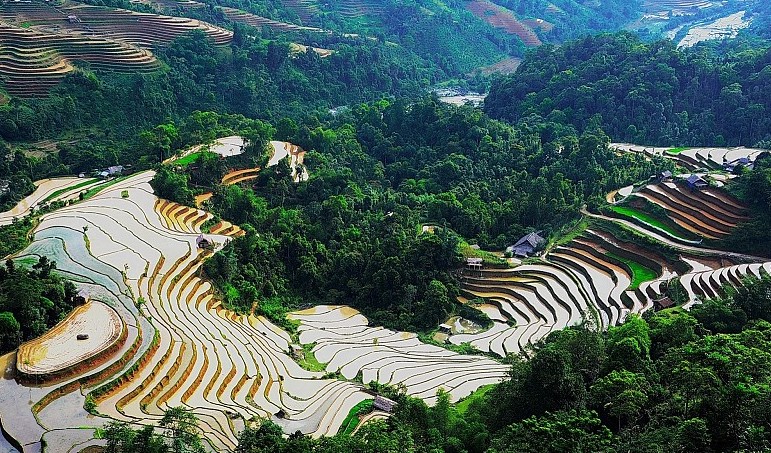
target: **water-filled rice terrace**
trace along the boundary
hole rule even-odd
[[[715,1],[707,0],[644,0],[643,5],[646,11],[654,13],[667,12],[692,12],[699,9],[707,8],[715,4]]]
[[[741,147],[731,148],[697,147],[692,148],[678,147],[658,147],[619,143],[613,143],[609,146],[621,152],[632,152],[641,153],[651,156],[662,156],[673,161],[678,165],[688,170],[694,171],[699,170],[722,170],[726,164],[745,158],[752,163],[761,153],[769,151],[761,149]]]
[[[25,263],[44,255],[57,262],[57,271],[87,291],[91,300],[45,336],[0,359],[5,378],[0,381],[0,419],[6,434],[31,451],[40,450],[43,441],[52,452],[99,444],[94,429],[113,419],[138,424],[158,422],[167,408],[181,405],[194,410],[207,441],[217,450],[234,449],[238,432],[254,417],[270,417],[288,432],[300,431],[317,437],[351,429],[350,412],[374,397],[364,385],[373,381],[402,387],[409,394],[434,404],[438,388],[444,388],[457,401],[483,386],[506,379],[508,366],[493,358],[525,352],[552,331],[583,322],[600,329],[621,322],[631,314],[651,310],[672,283],[683,289],[685,306],[725,294],[725,287],[741,285],[744,277],[771,274],[771,263],[751,256],[725,252],[667,236],[645,224],[621,217],[586,213],[586,227],[548,249],[546,255],[514,267],[463,271],[463,301],[472,301],[494,321],[488,330],[449,335],[451,344],[469,343],[489,355],[466,355],[421,342],[415,334],[371,326],[360,312],[345,306],[319,306],[289,314],[300,324],[295,338],[261,316],[227,311],[200,269],[203,262],[226,243],[245,233],[225,219],[210,227],[206,236],[214,249],[197,247],[203,225],[211,223],[211,213],[155,197],[149,184],[152,171],[106,182],[70,178],[44,181],[16,212],[28,212],[27,207],[44,201],[71,200],[71,204],[41,216],[31,244],[14,257]],[[739,202],[717,188],[695,193],[675,183],[646,184],[623,194],[655,203],[697,237],[721,237],[746,218],[746,212]],[[311,372],[292,357],[297,342],[323,367]],[[300,154],[300,149],[283,142],[274,142],[274,160]],[[80,191],[102,184],[100,193],[76,203]],[[74,334],[90,333],[92,342],[72,347]],[[694,219],[693,208],[709,214]],[[235,175],[234,180],[252,176],[255,172]],[[104,320],[99,324],[86,321],[95,316]],[[83,408],[93,404],[94,417]],[[371,419],[385,417],[384,413],[372,413]]]
[[[631,313],[641,313],[651,309],[667,294],[667,284],[672,279],[685,293],[684,307],[704,300],[724,296],[724,286],[741,285],[744,278],[771,274],[771,263],[759,258],[709,248],[701,243],[706,239],[717,245],[749,216],[744,206],[724,191],[713,187],[701,190],[691,189],[683,181],[675,182],[668,180],[627,190],[626,200],[645,202],[653,207],[649,213],[630,207],[611,206],[610,216],[586,213],[590,225],[568,243],[552,246],[541,259],[511,268],[464,269],[462,302],[483,301],[477,307],[494,321],[492,328],[480,333],[456,333],[448,338],[454,344],[469,343],[480,350],[502,356],[520,353],[554,330],[582,323],[602,328],[621,322]],[[712,153],[723,155],[736,154],[735,150],[712,149]]]
[[[156,198],[149,185],[151,171],[117,181],[92,198],[41,216],[32,244],[16,256],[21,260],[46,255],[57,262],[57,270],[91,292],[92,303],[112,307],[125,325],[122,342],[112,350],[109,360],[92,367],[70,367],[71,373],[29,388],[12,380],[1,380],[0,401],[25,391],[25,416],[17,417],[18,405],[0,410],[3,426],[10,436],[33,449],[43,437],[70,446],[84,442],[82,426],[95,426],[109,419],[140,423],[158,422],[165,408],[182,405],[195,410],[208,441],[217,449],[234,449],[237,434],[248,420],[260,416],[273,417],[289,432],[299,431],[317,436],[336,433],[352,408],[372,396],[358,381],[403,384],[409,393],[432,402],[439,387],[447,389],[456,399],[466,396],[479,387],[505,378],[507,367],[485,357],[461,355],[419,342],[415,335],[367,326],[367,318],[346,307],[321,307],[292,315],[301,322],[300,342],[315,344],[314,353],[327,369],[323,372],[306,371],[289,354],[292,337],[261,316],[231,313],[222,306],[209,282],[201,277],[199,267],[214,252],[196,247],[201,225],[210,218],[210,213]],[[244,232],[223,220],[205,236],[218,248]],[[91,419],[83,407],[87,395],[103,418]],[[54,332],[47,341],[65,340]],[[26,364],[17,362],[15,367],[24,369]],[[338,373],[349,381],[333,378]]]

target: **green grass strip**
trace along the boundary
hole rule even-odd
[[[189,154],[175,161],[171,162],[171,164],[176,165],[185,166],[195,162],[198,158],[206,154],[212,155],[216,154],[208,151],[200,151],[202,152],[197,152]]]
[[[630,287],[632,290],[636,289],[644,282],[654,280],[658,275],[655,271],[635,261],[607,251],[606,256],[613,258],[626,264],[632,270],[632,281]]]
[[[25,256],[25,257],[14,259],[15,265],[23,267],[28,269],[30,268],[38,262],[39,258],[35,256]]]
[[[666,151],[666,153],[671,154],[678,154],[690,148],[686,147],[677,147]]]
[[[473,393],[456,404],[456,408],[457,412],[461,415],[465,414],[468,410],[471,404],[475,401],[484,401],[486,394],[495,387],[495,384],[489,384],[481,387],[475,391]]]
[[[482,258],[484,264],[493,265],[507,265],[507,262],[502,258],[491,252],[479,249],[474,249],[466,241],[460,241],[458,245],[458,250],[464,259],[469,258]]]
[[[689,239],[683,237],[679,234],[670,226],[658,219],[648,214],[629,207],[621,206],[611,206],[610,209],[621,216],[637,220],[655,227],[667,233],[671,236],[680,240],[689,241]]]
[[[45,198],[41,203],[45,203],[68,191],[74,190],[88,185],[92,183],[98,179],[95,178],[90,178],[77,184],[70,186],[57,190]]]
[[[358,419],[359,414],[367,413],[372,409],[374,400],[368,399],[358,403],[350,410],[348,415],[343,422],[338,433],[345,435],[351,435],[358,425],[360,420]]]
[[[324,372],[326,369],[326,365],[318,361],[313,352],[313,348],[315,345],[315,343],[303,345],[303,360],[298,360],[298,364],[303,368],[309,371],[320,372]]]
[[[84,195],[83,200],[89,199],[103,190],[128,178],[129,175],[118,177],[104,184],[99,185],[88,190]]]

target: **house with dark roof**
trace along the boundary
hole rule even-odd
[[[380,395],[377,395],[373,402],[373,409],[379,410],[390,413],[392,412],[397,404],[395,401],[391,400]]]
[[[206,249],[211,248],[213,244],[206,238],[205,238],[203,234],[199,234],[199,235],[196,239],[196,243],[198,248],[202,249]]]
[[[88,290],[89,289],[81,288],[75,296],[74,295],[73,302],[77,305],[82,305],[86,303],[90,300],[90,294]]]
[[[545,240],[538,234],[542,232],[531,232],[521,238],[513,245],[506,248],[506,252],[516,257],[530,257],[536,250]]]
[[[701,177],[695,174],[691,174],[686,180],[687,185],[692,189],[700,190],[708,187],[709,186],[708,182]]]
[[[741,157],[730,162],[724,162],[724,169],[729,172],[733,173],[740,168],[747,168],[748,170],[752,170],[754,166],[752,162],[749,157]]]
[[[653,307],[655,311],[659,311],[665,309],[673,307],[675,303],[672,299],[667,296],[664,296],[660,298],[653,301]]]
[[[672,179],[673,175],[671,171],[667,170],[663,171],[658,174],[656,179],[660,182],[670,181]]]

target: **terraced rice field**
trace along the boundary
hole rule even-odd
[[[269,167],[276,165],[282,160],[288,157],[290,158],[291,175],[295,182],[306,181],[309,175],[303,164],[305,153],[299,146],[287,142],[277,141],[271,141],[270,144],[272,150],[272,154],[267,165]],[[221,181],[222,185],[230,185],[245,182],[256,178],[260,171],[259,167],[231,171],[224,175]]]
[[[349,18],[359,18],[365,16],[377,16],[383,14],[385,10],[382,4],[376,0],[340,0],[335,9],[343,16]]]
[[[612,206],[610,209],[618,216],[638,222],[647,227],[655,229],[665,234],[675,240],[682,242],[696,242],[684,237],[681,233],[671,226],[657,218],[647,213],[631,207],[623,206]]]
[[[308,174],[303,163],[304,161],[305,151],[297,145],[288,142],[276,141],[271,141],[270,144],[273,149],[273,155],[269,161],[268,166],[276,165],[280,161],[288,156],[290,157],[290,166],[292,170],[292,177],[296,182],[308,180]],[[298,172],[298,168],[303,170]]]
[[[19,28],[7,25],[0,25],[0,74],[3,78],[6,91],[13,96],[26,97],[44,96],[68,74],[74,70],[73,62],[82,61],[87,62],[93,69],[117,72],[150,72],[158,69],[159,63],[151,52],[124,42],[69,33],[53,33]]]
[[[154,46],[167,43],[187,32],[197,29],[205,31],[218,45],[228,44],[232,38],[231,32],[197,20],[141,13],[125,10],[92,6],[70,1],[57,3],[36,1],[12,1],[0,3],[0,74],[3,78],[6,91],[13,96],[24,97],[37,97],[44,96],[81,62],[87,62],[91,69],[118,72],[151,72],[159,69],[159,63],[150,50]],[[69,20],[70,15],[77,19]]]
[[[688,308],[694,304],[706,299],[721,297],[725,295],[725,286],[739,286],[744,278],[748,276],[759,278],[765,275],[771,275],[771,262],[763,263],[741,264],[715,269],[711,269],[691,272],[680,277],[680,283],[685,289],[688,295],[689,302],[684,307]]]
[[[644,0],[643,5],[645,10],[651,13],[666,13],[670,12],[677,13],[689,13],[701,9],[707,8],[715,4],[717,2],[710,0]]]
[[[192,162],[203,152],[208,152],[216,154],[223,157],[230,157],[242,154],[246,143],[242,136],[228,136],[220,138],[209,144],[199,144],[188,149],[163,161],[164,164],[175,162],[178,165],[186,165]]]
[[[622,143],[621,143],[611,143],[610,147],[619,151],[641,153],[652,156],[662,156],[672,160],[682,167],[692,171],[699,169],[722,169],[724,164],[730,163],[744,157],[748,158],[751,163],[762,153],[769,151],[761,149],[741,147],[731,148],[698,147],[692,148],[657,147]]]
[[[318,361],[327,364],[326,372],[339,372],[345,379],[353,379],[359,376],[364,384],[374,381],[395,385],[403,384],[410,395],[424,399],[430,404],[435,402],[437,389],[444,388],[455,400],[467,396],[480,386],[498,382],[506,376],[509,367],[486,358],[461,355],[436,346],[421,343],[413,333],[392,331],[388,329],[368,327],[368,320],[357,311],[348,307],[336,306],[317,306],[311,309],[291,314],[290,318],[301,321],[299,340],[303,344],[316,343],[313,352]]]
[[[212,253],[195,247],[201,224],[210,217],[206,212],[155,198],[149,184],[153,172],[145,172],[121,180],[89,199],[42,216],[32,244],[18,255],[19,259],[45,255],[56,261],[59,272],[90,290],[92,300],[113,308],[127,328],[125,342],[113,355],[114,360],[62,381],[27,387],[12,380],[0,379],[0,416],[7,434],[32,450],[40,446],[41,437],[65,447],[94,441],[92,429],[111,419],[137,423],[156,423],[168,407],[183,405],[195,411],[206,438],[215,450],[232,449],[245,420],[258,416],[271,417],[289,432],[299,431],[316,436],[336,433],[353,407],[372,396],[355,382],[324,378],[324,372],[305,371],[288,354],[291,337],[262,317],[236,314],[223,308],[211,285],[200,277],[200,266]],[[320,307],[312,311],[296,313],[303,342],[314,342],[316,358],[345,377],[362,375],[364,380],[404,384],[410,393],[432,402],[438,387],[447,388],[456,399],[469,394],[480,386],[504,379],[507,367],[485,358],[464,356],[418,342],[414,335],[369,327],[366,319],[355,311],[342,307]],[[241,230],[223,222],[206,235],[218,249]],[[82,408],[85,396],[90,394],[101,417],[89,418]],[[49,341],[64,341],[63,332],[53,332]],[[141,297],[145,302],[140,307],[134,302]],[[12,364],[16,356],[2,358]]]
[[[479,18],[496,28],[500,28],[510,34],[518,36],[526,46],[533,47],[543,44],[538,37],[528,25],[518,19],[513,12],[488,0],[473,0],[465,4],[466,9]]]
[[[124,333],[124,324],[115,310],[100,302],[93,302],[76,308],[70,315],[41,337],[19,346],[17,357],[17,370],[28,378],[44,378],[58,375],[69,369],[73,369],[84,362],[92,361],[100,354],[120,346],[119,341]],[[79,334],[88,334],[88,339],[76,339]]]
[[[684,183],[664,182],[665,183],[647,185],[632,195],[646,200],[664,209],[670,219],[686,230],[704,238],[717,239],[727,237],[739,223],[748,220],[746,210],[740,207],[739,202],[726,194],[713,189],[699,190],[689,190]]]
[[[313,23],[320,11],[317,3],[313,0],[282,0],[281,3],[286,7],[296,13],[305,24]]]
[[[325,30],[315,27],[304,26],[277,21],[263,17],[238,9],[227,7],[221,7],[226,18],[231,21],[249,25],[256,28],[269,28],[284,32],[296,32],[300,31],[317,32],[326,32]]]
[[[313,357],[325,370],[308,372],[289,356],[291,336],[260,316],[236,314],[225,309],[210,283],[202,278],[200,267],[213,251],[197,249],[196,240],[210,213],[156,198],[149,184],[153,172],[145,172],[104,185],[95,196],[41,216],[32,243],[15,257],[23,261],[44,255],[57,262],[57,271],[90,291],[93,307],[101,307],[103,314],[76,313],[62,326],[16,353],[0,358],[1,369],[43,374],[66,368],[77,372],[29,386],[12,379],[0,379],[0,416],[6,433],[30,450],[40,450],[42,440],[53,442],[64,451],[75,445],[99,444],[93,429],[112,419],[135,423],[156,423],[168,407],[183,405],[195,411],[205,437],[214,450],[232,449],[247,420],[259,416],[270,417],[288,432],[298,431],[315,436],[337,433],[353,409],[372,396],[361,385],[375,381],[404,387],[408,393],[434,404],[437,389],[445,388],[455,400],[507,377],[508,366],[483,356],[467,356],[420,342],[414,334],[369,326],[366,317],[349,307],[319,306],[289,315],[299,322],[299,343],[312,346]],[[721,295],[725,285],[741,285],[743,276],[771,274],[771,263],[740,255],[670,242],[641,226],[628,227],[670,247],[667,253],[655,247],[618,238],[609,224],[627,225],[619,219],[599,218],[569,243],[551,248],[541,261],[506,269],[485,269],[463,277],[463,299],[485,298],[480,308],[495,322],[487,331],[449,335],[455,345],[467,342],[481,350],[501,356],[528,352],[529,346],[555,330],[584,322],[601,329],[621,322],[630,314],[650,310],[670,279],[677,277],[689,298],[686,307],[701,300]],[[666,185],[641,191],[686,218],[690,208],[708,211],[710,216],[696,219],[713,228],[742,219],[743,208],[723,193],[712,189],[694,195]],[[94,343],[70,349],[71,337],[89,317],[120,319],[94,335]],[[41,182],[33,200],[70,196],[84,180],[74,178]],[[223,220],[206,235],[217,250],[244,231]],[[283,142],[273,142],[272,165],[289,155],[299,158],[303,150]],[[73,365],[111,346],[109,361],[94,361],[87,370]],[[92,418],[82,409],[87,394],[100,417]],[[116,328],[121,332],[117,344],[113,342]]]
[[[494,321],[492,329],[480,333],[451,335],[448,340],[454,344],[469,343],[481,350],[503,356],[527,351],[528,346],[540,340],[554,330],[585,322],[598,328],[604,328],[621,322],[631,313],[641,313],[652,308],[654,302],[664,291],[666,282],[676,276],[689,295],[688,306],[706,298],[722,294],[720,287],[727,284],[738,285],[745,274],[759,275],[758,269],[771,270],[771,263],[749,262],[754,258],[739,256],[733,257],[717,251],[683,245],[678,265],[654,249],[618,239],[608,230],[590,228],[564,246],[553,247],[540,263],[523,265],[510,269],[485,269],[464,275],[462,287],[464,299],[483,298],[486,303],[478,307]],[[691,268],[679,275],[675,268]],[[723,258],[706,259],[700,255],[712,255]]]
[[[328,57],[334,53],[334,51],[330,49],[315,47],[313,47],[295,43],[290,44],[291,55],[296,55],[308,52],[309,51],[315,52],[317,54],[322,58]]]
[[[0,214],[0,226],[11,224],[14,218],[21,218],[26,216],[39,206],[48,202],[73,200],[77,198],[81,191],[89,189],[100,185],[103,181],[95,180],[85,180],[81,178],[73,177],[66,177],[62,178],[57,178],[35,181],[36,189],[33,193],[26,197],[10,210]]]
[[[702,168],[722,168],[723,164],[732,162],[740,158],[745,157],[752,161],[759,155],[767,150],[751,148],[740,147],[736,148],[690,148],[683,150],[676,155],[677,159],[687,168],[692,168],[694,165]]]
[[[98,7],[67,0],[55,5],[49,2],[36,1],[24,2],[5,2],[0,7],[0,18],[7,22],[16,23],[26,22],[40,28],[65,30],[91,36],[104,37],[133,44],[146,48],[168,43],[187,32],[194,30],[203,30],[217,45],[226,45],[232,40],[232,32],[198,20],[137,12],[114,8]],[[68,20],[68,16],[75,16],[77,20]]]

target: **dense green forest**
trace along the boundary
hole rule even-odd
[[[467,239],[486,248],[502,249],[535,228],[556,234],[563,226],[578,218],[581,205],[598,203],[607,191],[671,167],[664,159],[650,161],[637,154],[618,155],[608,149],[608,137],[598,128],[581,132],[555,123],[539,122],[512,127],[491,119],[471,106],[449,106],[429,97],[410,105],[402,101],[362,104],[323,123],[299,124],[284,119],[273,129],[265,126],[254,140],[285,139],[312,151],[305,157],[310,177],[307,183],[293,184],[286,162],[262,171],[250,188],[208,186],[215,191],[209,207],[216,215],[242,226],[249,234],[232,242],[203,266],[208,276],[217,282],[228,305],[247,312],[256,299],[261,312],[282,323],[283,313],[299,299],[305,304],[347,304],[363,310],[373,323],[406,330],[429,330],[454,309],[452,301],[458,293],[458,281],[453,272],[460,261],[460,244]],[[210,181],[219,181],[223,168],[216,169],[216,158],[210,165],[203,161],[180,170],[161,168],[152,182],[157,193],[176,201],[189,203],[204,170]],[[420,234],[422,224],[441,225],[437,234]]]
[[[494,63],[510,55],[522,56],[525,47],[519,38],[496,29],[465,10],[463,1],[455,1],[442,4],[425,0],[384,0],[372,11],[364,7],[365,12],[352,16],[340,13],[340,5],[333,3],[318,3],[309,21],[304,22],[293,8],[288,8],[279,1],[229,0],[202,0],[208,7],[192,9],[175,9],[163,4],[150,4],[134,3],[123,0],[87,0],[86,3],[130,9],[142,12],[156,12],[195,18],[230,29],[244,28],[244,25],[230,21],[220,7],[231,7],[276,20],[322,28],[336,32],[332,34],[315,31],[278,32],[267,28],[259,32],[263,38],[273,40],[294,40],[312,46],[337,49],[341,47],[361,45],[364,36],[388,47],[399,47],[401,54],[421,59],[451,77],[462,77],[478,67]],[[362,39],[351,39],[360,35]]]
[[[751,219],[739,226],[729,239],[729,244],[732,248],[761,256],[771,256],[771,204],[771,154],[764,154],[756,160],[754,170],[746,171],[732,188],[736,195],[750,207]]]
[[[73,297],[77,294],[73,283],[60,277],[55,274],[56,263],[42,256],[38,261],[28,269],[8,260],[4,266],[0,266],[0,355],[17,347],[20,343],[40,336],[52,327],[73,309]]]
[[[0,136],[7,141],[33,140],[85,128],[93,129],[92,141],[105,143],[111,139],[116,142],[132,137],[144,127],[182,118],[196,110],[240,114],[253,118],[276,120],[285,116],[302,118],[317,110],[325,112],[331,107],[391,96],[411,96],[438,81],[445,74],[429,63],[394,46],[388,46],[363,38],[353,45],[341,45],[333,55],[323,59],[312,51],[292,56],[287,42],[257,39],[253,31],[239,27],[231,47],[216,47],[201,32],[194,32],[157,51],[156,55],[168,66],[161,73],[126,75],[77,71],[71,75],[44,100],[14,100],[0,108]]]
[[[658,452],[767,451],[771,446],[771,432],[768,427],[771,384],[771,279],[750,280],[723,299],[709,301],[688,312],[677,309],[647,314],[644,319],[632,316],[623,324],[600,333],[580,326],[554,332],[533,348],[530,357],[514,359],[510,379],[459,404],[451,404],[447,395],[440,392],[437,404],[433,407],[402,394],[398,389],[377,388],[398,402],[394,415],[385,421],[367,423],[355,436],[345,434],[314,440],[296,433],[285,438],[278,426],[267,420],[242,432],[237,451],[244,453],[291,452],[496,452]],[[119,422],[107,428],[108,452],[158,451],[185,451],[185,440],[168,447],[161,437],[148,437],[149,430],[138,432]],[[193,432],[184,437],[193,447],[201,442]],[[136,449],[138,445],[150,444],[154,438],[157,450]],[[181,433],[167,428],[169,438],[180,439]],[[175,408],[171,414],[184,413]]]
[[[688,50],[679,50],[669,41],[643,42],[635,35],[623,33],[588,37],[558,47],[545,46],[533,51],[514,74],[494,80],[485,103],[485,111],[494,117],[514,122],[525,121],[534,116],[557,122],[571,124],[580,129],[597,120],[614,141],[662,145],[723,146],[754,145],[771,137],[771,121],[768,113],[771,109],[771,72],[767,69],[771,59],[771,47],[736,43],[722,53],[704,47]]]

